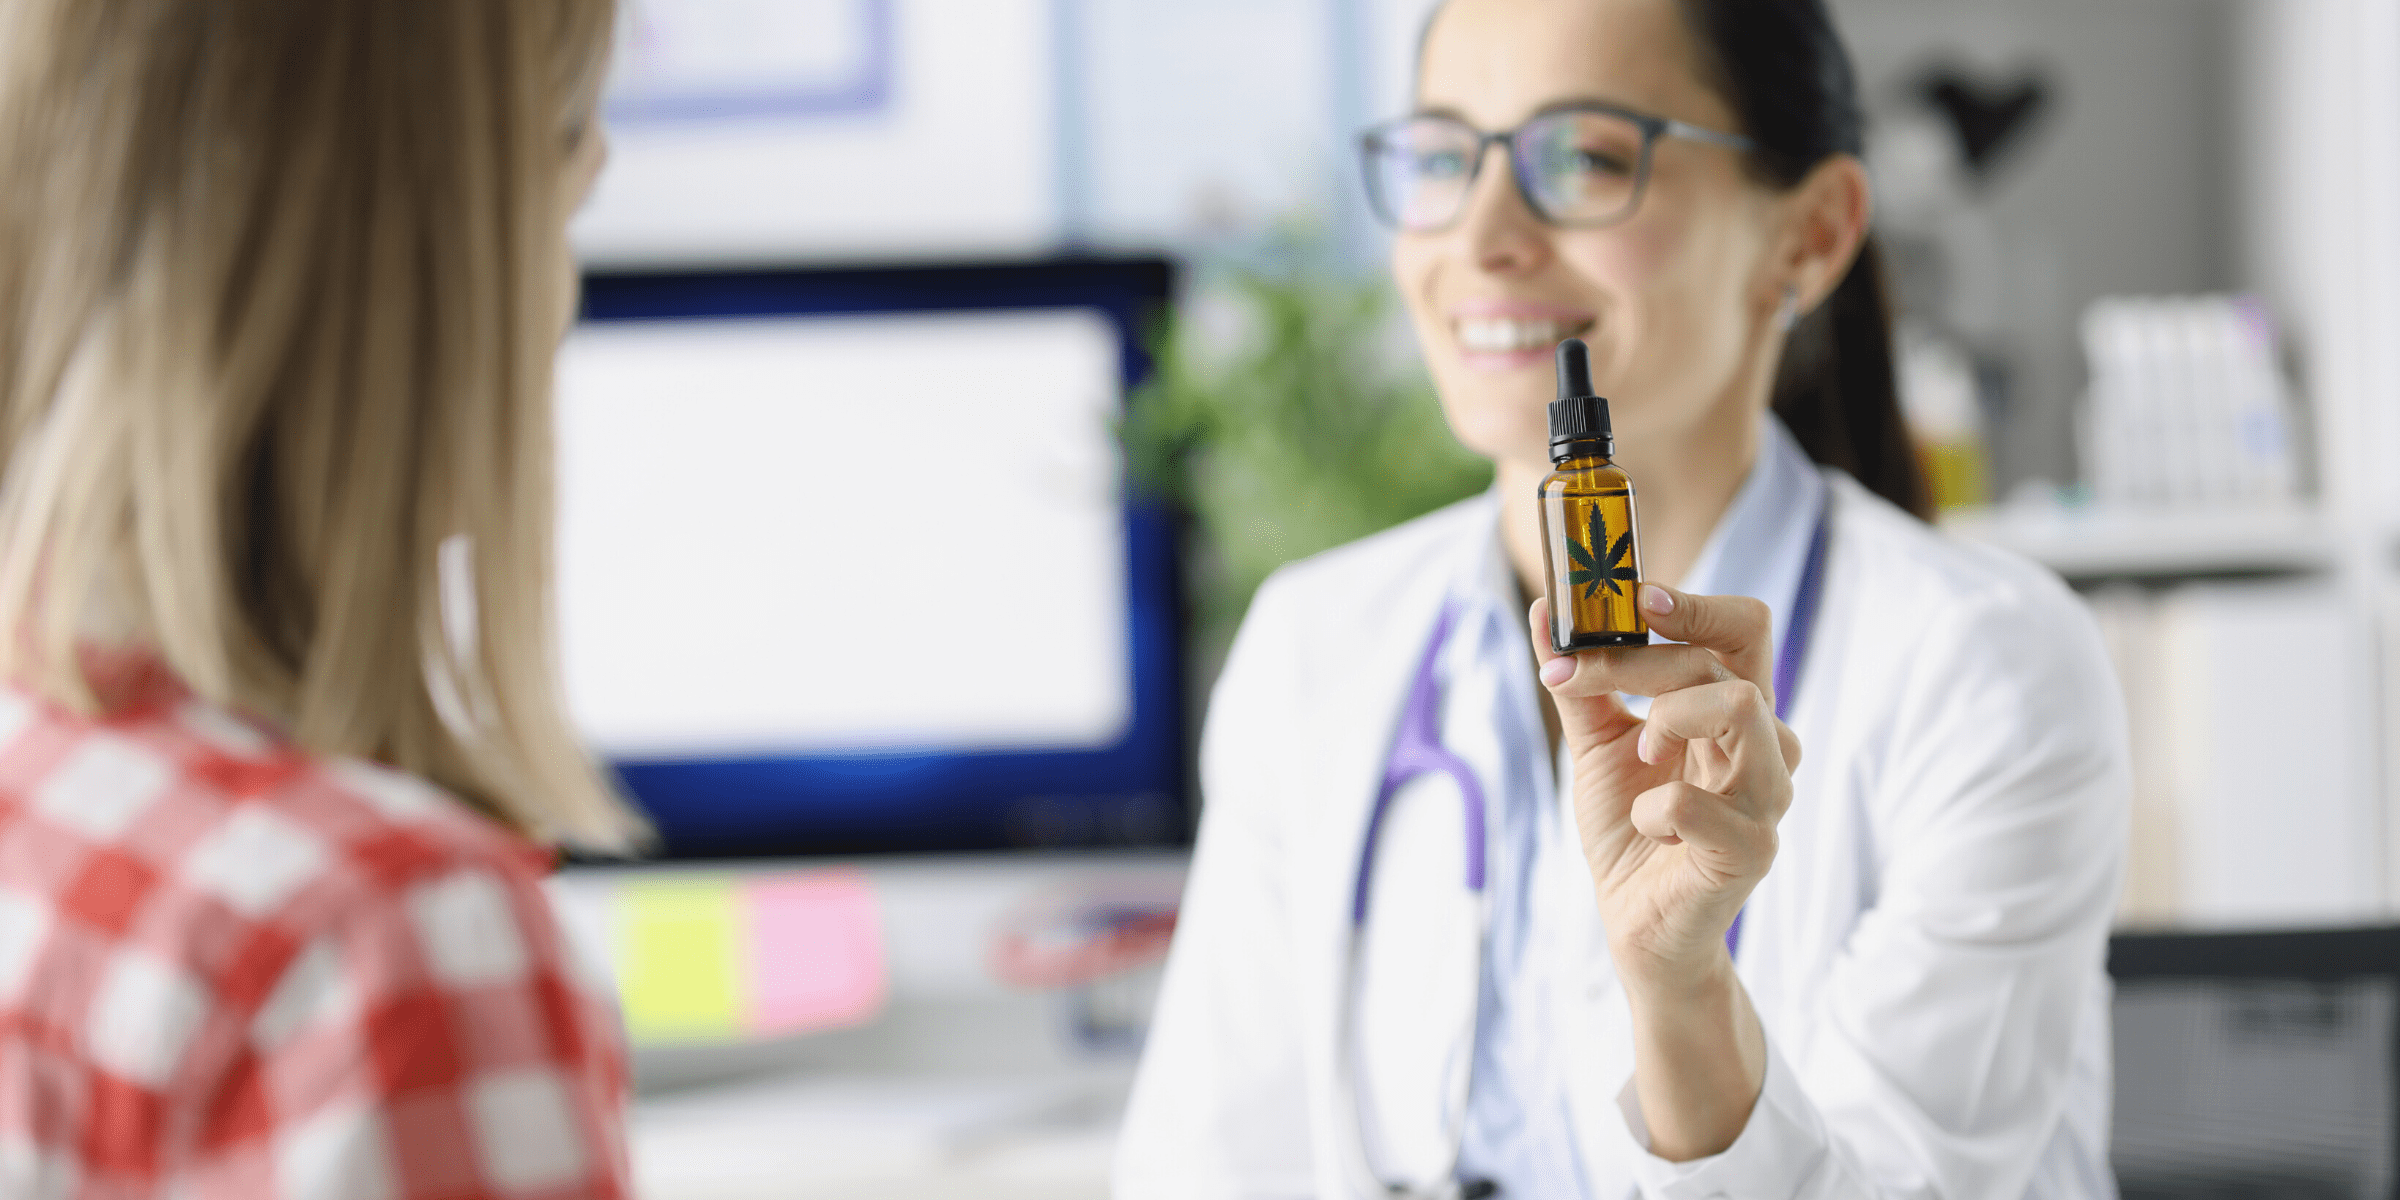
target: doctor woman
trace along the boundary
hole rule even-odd
[[[2082,1197],[2114,1195],[2106,1160],[2110,1052],[2103,951],[2123,850],[2128,758],[2115,689],[2092,623],[2057,580],[2023,562],[1931,529],[1897,411],[1851,67],[1820,0],[1446,0],[1426,30],[1415,113],[1370,131],[1362,145],[1376,207],[1398,231],[1392,263],[1455,434],[1497,466],[1493,492],[1283,570],[1260,591],[1217,690],[1202,754],[1207,805],[1182,922],[1118,1154],[1121,1197],[1450,1195],[1524,1197]],[[1585,338],[1638,494],[1644,572],[1639,601],[1666,644],[1553,659],[1544,646],[1536,483],[1547,471],[1553,344]]]

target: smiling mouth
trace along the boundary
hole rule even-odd
[[[1537,350],[1550,351],[1562,340],[1587,332],[1595,324],[1592,318],[1460,318],[1453,322],[1454,333],[1463,349],[1472,354],[1513,354]]]

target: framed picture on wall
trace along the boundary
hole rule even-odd
[[[618,125],[754,117],[782,118],[871,114],[891,104],[896,60],[894,0],[634,0],[624,11],[607,105],[608,117]]]

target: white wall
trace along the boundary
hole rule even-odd
[[[2400,8],[2384,0],[2247,0],[2240,10],[2238,77],[2242,121],[2238,258],[2241,276],[2286,316],[2324,435],[2326,489],[2333,508],[2388,526],[2400,519],[2400,472],[2391,468],[2391,451],[2400,448],[2400,232]]]
[[[1221,237],[1295,211],[1324,208],[1331,187],[1336,140],[1332,5],[1315,0],[1075,0],[1085,105],[1070,117],[1085,128],[1090,209],[1084,239],[1108,245],[1175,245]]]
[[[2315,400],[2326,515],[2342,550],[2341,581],[2355,621],[2352,643],[2360,677],[2348,694],[2350,719],[2362,741],[2375,748],[2379,787],[2360,801],[2372,807],[2360,823],[2381,834],[2384,912],[2400,911],[2400,679],[2400,578],[2393,555],[2400,526],[2400,473],[2391,465],[2400,449],[2400,8],[2385,0],[2243,0],[2239,24],[2242,172],[2241,272],[2287,315],[2307,390]]]
[[[1060,239],[1054,0],[890,0],[895,20],[895,67],[889,102],[866,111],[828,116],[759,116],[702,120],[612,120],[613,159],[575,227],[576,245],[587,260],[600,263],[927,258],[1040,253]],[[681,4],[702,22],[720,18],[724,5]],[[652,8],[671,14],[676,0],[658,0]]]
[[[897,79],[884,110],[843,116],[615,123],[616,155],[576,233],[590,261],[859,260],[1036,254],[1068,245],[1145,249],[1200,249],[1235,244],[1285,219],[1312,219],[1355,241],[1365,216],[1348,147],[1360,126],[1404,104],[1406,51],[1427,0],[888,0],[896,17]],[[649,0],[659,13],[718,11],[724,4]]]

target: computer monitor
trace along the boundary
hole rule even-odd
[[[1127,501],[1113,429],[1126,395],[1148,370],[1145,339],[1170,300],[1172,269],[1160,259],[929,267],[595,273],[584,279],[584,316],[562,350],[559,374],[559,578],[563,667],[571,711],[656,825],[668,857],[825,854],[1176,843],[1188,832],[1177,575],[1171,523],[1157,507]]]

